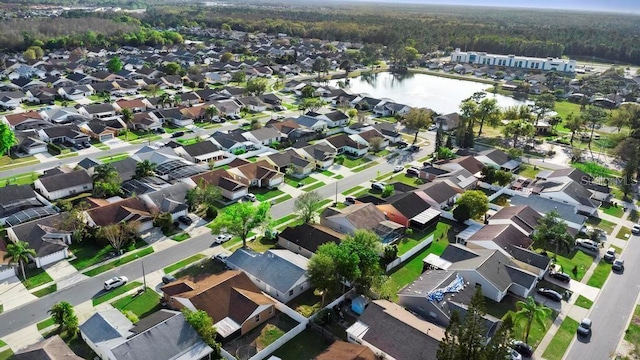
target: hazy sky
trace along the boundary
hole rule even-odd
[[[375,1],[388,2],[411,3],[439,4],[460,5],[511,7],[546,8],[558,9],[591,10],[621,12],[629,12],[640,13],[640,0],[372,0]]]

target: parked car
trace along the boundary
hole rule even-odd
[[[393,172],[398,173],[396,172],[401,172],[404,168],[403,166],[399,165],[397,166],[395,166]]]
[[[509,357],[508,355],[507,359],[512,360],[522,360],[522,355],[516,351],[512,349],[510,351]]]
[[[539,288],[538,291],[539,294],[554,301],[560,302],[562,299],[562,295],[560,294],[556,291],[551,289],[543,288]]]
[[[171,138],[177,138],[185,135],[186,134],[182,131],[177,131],[179,132],[174,132],[171,136]]]
[[[371,189],[374,190],[383,191],[386,185],[385,183],[379,182],[375,182],[371,184]]]
[[[354,196],[346,196],[345,200],[345,204],[350,205],[355,204],[356,202],[356,200]]]
[[[158,128],[154,130],[156,131],[155,132],[163,134],[167,132],[166,131],[164,128]]]
[[[127,283],[128,282],[128,278],[124,276],[116,276],[104,282],[104,290],[108,291],[114,289],[123,285]]]
[[[88,142],[84,142],[83,144],[82,142],[82,146],[86,149],[90,148],[91,146],[92,145]]]
[[[216,255],[213,258],[214,261],[218,261],[225,265],[227,264],[228,255],[226,254],[221,253]]]
[[[437,125],[435,124],[431,124],[433,125],[429,126],[428,131],[435,131],[437,129]]]
[[[215,237],[215,242],[219,244],[221,244],[225,242],[230,240],[232,238],[231,235],[225,234],[220,234]]]
[[[638,224],[634,224],[631,230],[632,234],[640,234],[640,225]]]
[[[84,149],[83,145],[81,143],[77,143],[73,145],[73,148],[77,150],[81,150]]]
[[[615,259],[612,265],[612,270],[616,271],[621,272],[624,270],[624,260],[620,259]]]
[[[406,170],[407,175],[411,175],[418,176],[420,172],[418,169],[411,167]]]
[[[559,281],[569,283],[571,279],[571,277],[567,274],[563,272],[553,272],[549,274],[549,276]]]
[[[407,149],[411,152],[418,152],[420,149],[420,147],[416,145],[412,145]]]
[[[592,322],[589,318],[584,318],[580,323],[580,324],[577,330],[577,334],[581,336],[588,336],[591,334]]]
[[[246,122],[244,123],[243,123],[239,126],[242,127],[246,127],[250,126],[250,123]]]
[[[404,142],[405,141],[401,141],[397,143],[397,147],[400,149],[404,148],[408,146],[408,143]]]
[[[193,222],[193,220],[189,217],[185,215],[183,215],[178,217],[178,221],[186,225],[187,226],[191,225]]]
[[[597,242],[587,239],[578,239],[575,241],[575,245],[583,248],[589,250],[597,252],[599,251],[599,245]]]
[[[531,357],[533,354],[533,348],[529,345],[522,341],[514,340],[510,343],[511,348],[512,348],[516,351],[522,355],[526,357]]]
[[[612,262],[615,260],[616,256],[616,252],[615,248],[611,247],[609,247],[606,251],[604,255],[604,259],[607,261]]]
[[[164,275],[162,278],[162,283],[164,284],[168,284],[177,280],[176,279],[174,276],[170,275]]]
[[[250,201],[253,202],[255,202],[257,199],[255,195],[251,193],[249,193],[245,195],[245,198]]]

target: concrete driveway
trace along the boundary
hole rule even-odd
[[[0,302],[3,306],[3,311],[6,312],[38,298],[31,294],[20,281],[16,275],[0,282]]]

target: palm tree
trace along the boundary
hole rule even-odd
[[[171,104],[172,100],[171,97],[172,96],[167,93],[164,93],[160,95],[159,102],[163,107],[164,108],[166,104]]]
[[[210,106],[205,109],[204,113],[210,122],[212,121],[214,117],[218,116],[219,112],[217,108],[214,106]]]
[[[73,306],[69,303],[63,300],[62,302],[54,304],[48,312],[51,316],[55,323],[59,325],[59,330],[65,329],[73,331],[73,327],[77,327],[77,318],[74,312]]]
[[[103,181],[107,180],[108,179],[115,174],[117,174],[117,172],[114,167],[110,164],[106,163],[108,164],[102,164],[96,167],[95,166],[93,178],[94,182]]]
[[[127,135],[126,140],[128,140],[128,130],[129,132],[132,126],[133,117],[134,119],[133,113],[130,109],[126,108],[122,110],[122,117],[127,127],[126,132],[127,130]]]
[[[136,178],[140,178],[154,175],[154,171],[156,167],[156,164],[149,161],[149,160],[145,160],[136,164],[135,176]]]
[[[22,274],[25,281],[26,279],[26,275],[24,267],[24,263],[29,261],[33,257],[36,255],[36,251],[29,247],[29,243],[22,241],[18,241],[7,245],[7,253],[3,256],[4,260],[10,259],[10,263],[16,263],[20,265]]]
[[[514,316],[516,323],[519,324],[524,318],[525,322],[524,342],[527,343],[531,328],[534,322],[544,329],[546,326],[544,320],[548,317],[552,310],[543,305],[536,303],[533,297],[529,296],[525,301],[518,301],[515,308],[519,309]]]
[[[173,97],[173,105],[176,106],[180,105],[182,101],[182,99],[180,95],[176,94]]]

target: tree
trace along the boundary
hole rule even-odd
[[[149,176],[153,176],[156,166],[156,164],[149,161],[149,160],[145,160],[136,164],[135,177],[138,178],[148,177]]]
[[[564,126],[571,131],[570,144],[573,144],[573,142],[576,132],[578,132],[584,127],[585,123],[583,117],[579,116],[574,116],[573,113],[569,113],[571,114],[568,114],[565,120],[565,124]]]
[[[262,95],[265,91],[267,87],[267,80],[265,79],[259,78],[255,78],[247,81],[246,90],[249,93],[257,95]]]
[[[256,206],[252,203],[248,202],[242,202],[226,207],[223,212],[216,217],[210,225],[213,233],[220,233],[222,230],[231,235],[239,237],[242,240],[243,248],[246,248],[246,242],[250,232],[253,230],[268,224],[270,220],[270,202],[263,202]]]
[[[444,133],[441,126],[438,126],[436,130],[435,139],[435,143],[434,150],[437,155],[439,149],[444,146]]]
[[[593,135],[596,127],[600,125],[606,121],[608,114],[601,108],[592,106],[588,108],[587,107],[586,111],[582,112],[580,116],[584,119],[585,123],[589,124],[591,128],[591,133],[589,138],[588,147],[592,153],[591,144],[593,139]]]
[[[469,207],[465,204],[460,204],[453,209],[453,216],[456,220],[459,223],[463,223],[467,220],[470,219],[471,215],[469,209]]]
[[[107,63],[107,69],[112,73],[116,73],[122,70],[123,66],[122,62],[118,56],[113,56]]]
[[[351,283],[355,283],[363,289],[369,289],[376,280],[377,277],[382,275],[382,271],[380,267],[380,255],[382,252],[382,247],[380,237],[373,232],[366,230],[356,230],[352,236],[348,236],[340,243],[340,247],[345,248],[348,253],[357,255],[358,261],[357,260],[358,275],[354,279],[347,278]]]
[[[470,217],[474,219],[477,219],[483,216],[489,209],[488,204],[488,200],[487,196],[484,192],[477,190],[468,190],[463,193],[457,201],[457,205],[459,206],[463,204],[468,207],[469,211]]]
[[[36,257],[36,251],[29,247],[29,243],[22,241],[18,241],[16,242],[7,244],[6,248],[7,248],[6,254],[3,257],[4,260],[9,260],[9,264],[19,264],[22,273],[23,279],[26,280],[26,275],[24,267],[24,264],[29,262],[31,258]]]
[[[418,58],[419,53],[417,49],[411,46],[405,46],[403,50],[403,57],[407,64],[411,63]]]
[[[207,345],[213,349],[213,354],[212,358],[219,358],[220,348],[220,344],[216,342],[217,332],[212,319],[205,311],[201,310],[193,311],[187,308],[183,308],[182,311],[185,320],[198,334]]]
[[[159,227],[163,232],[166,232],[172,227],[173,223],[173,219],[171,213],[167,212],[162,212],[160,213],[159,213],[154,217],[153,224],[155,227]]]
[[[180,73],[182,69],[180,65],[178,63],[174,62],[170,62],[166,64],[165,64],[162,71],[169,75],[176,75]]]
[[[126,245],[133,240],[139,227],[139,222],[135,221],[131,222],[121,222],[116,224],[112,224],[101,227],[98,232],[99,236],[106,240],[115,250],[119,252]]]
[[[198,207],[203,206],[209,208],[213,206],[215,202],[221,199],[222,195],[220,188],[211,184],[207,184],[202,180],[196,187],[191,189],[187,191],[186,198],[187,203],[191,210],[196,210]]]
[[[230,31],[232,30],[229,24],[225,23],[223,23],[222,25],[221,23],[220,29],[224,31]]]
[[[481,136],[483,127],[485,122],[492,126],[496,126],[501,119],[501,112],[499,107],[495,98],[485,98],[480,101],[477,108],[477,112],[474,117],[478,119],[480,125],[479,127],[478,136]]]
[[[507,315],[500,324],[498,329],[485,348],[483,352],[484,356],[484,359],[509,359],[511,349],[509,345],[512,337],[513,327],[513,320],[511,315]]]
[[[236,83],[239,84],[245,81],[246,79],[246,75],[245,71],[241,69],[237,71],[232,74],[231,81]]]
[[[423,108],[413,108],[404,116],[403,123],[406,127],[414,132],[414,136],[413,145],[417,142],[418,133],[422,130],[428,128],[432,121],[433,112],[431,110]]]
[[[505,186],[511,183],[513,179],[513,174],[510,172],[502,170],[497,170],[495,173],[495,181],[501,186]]]
[[[319,58],[316,58],[312,66],[313,71],[318,73],[318,79],[322,73],[326,73],[328,72],[330,68],[330,64],[329,60],[326,59],[321,57],[317,57]]]
[[[349,73],[351,69],[351,61],[347,59],[343,61],[342,61],[339,67],[341,69],[345,71],[345,78],[348,78]]]
[[[443,160],[451,159],[455,157],[455,155],[452,150],[446,147],[440,147],[438,150],[437,154],[437,158]]]
[[[308,110],[314,112],[315,112],[325,105],[325,103],[322,99],[318,98],[303,98],[299,106],[300,110]]]
[[[445,331],[444,336],[439,344],[439,348],[435,357],[439,360],[457,360],[456,355],[460,346],[459,340],[459,336],[461,329],[460,319],[459,312],[454,310],[451,315],[448,326]]]
[[[381,137],[374,137],[369,140],[369,144],[374,153],[381,152],[384,148],[384,139]]]
[[[357,117],[358,113],[357,109],[353,108],[352,108],[348,110],[347,111],[346,113],[349,118],[350,123],[354,118]]]
[[[481,287],[477,287],[476,291],[469,303],[466,315],[465,316],[458,336],[460,344],[457,351],[458,359],[473,360],[483,360],[484,343],[486,338],[486,330],[484,317],[485,313],[484,297],[481,291]]]
[[[572,246],[572,239],[567,230],[567,223],[561,218],[559,213],[555,210],[545,213],[543,217],[538,220],[534,235],[534,240],[546,248],[554,246],[556,255],[561,250],[570,251]]]
[[[490,166],[486,165],[484,165],[481,169],[481,171],[482,181],[486,183],[493,184],[496,180],[495,176],[496,174],[496,169]]]
[[[51,316],[55,324],[59,326],[59,331],[66,331],[68,336],[72,336],[76,335],[79,329],[78,324],[78,319],[71,304],[65,301],[64,301],[54,304],[48,312]]]
[[[160,90],[158,85],[156,84],[150,84],[146,86],[146,90],[154,97],[156,96],[159,91]]]
[[[211,122],[213,119],[219,115],[219,111],[214,105],[207,107],[204,112],[205,117]]]
[[[58,205],[64,213],[60,215],[59,220],[55,225],[57,229],[72,232],[72,240],[75,242],[81,242],[88,234],[88,227],[84,215],[83,216],[84,211],[88,210],[89,206],[84,200],[75,206],[69,201],[59,201]]]
[[[536,114],[535,125],[537,126],[539,121],[545,117],[548,112],[554,111],[555,107],[556,97],[551,93],[544,93],[537,97],[532,108],[532,113]]]
[[[0,122],[0,156],[9,153],[11,148],[16,144],[16,139],[15,134],[9,127],[7,123]]]
[[[322,206],[322,202],[323,198],[318,192],[314,191],[310,191],[302,194],[295,200],[294,205],[294,211],[300,215],[304,223],[311,223],[314,221],[315,217]]]
[[[313,98],[316,90],[313,86],[309,85],[307,85],[303,87],[301,91],[302,98]]]
[[[522,120],[512,120],[502,128],[502,132],[505,137],[512,137],[513,147],[517,147],[517,142],[520,137],[529,137],[534,136],[536,129],[532,123]]]
[[[336,243],[328,243],[320,246],[315,253],[310,259],[307,270],[307,274],[311,283],[322,292],[322,304],[324,305],[327,293],[334,293],[339,289],[342,278],[346,272],[351,273],[357,271],[357,265],[356,264],[357,258],[355,254],[348,254],[340,249]]]
[[[531,327],[534,322],[543,329],[546,327],[545,320],[550,314],[551,310],[543,305],[536,303],[533,297],[527,297],[526,301],[518,301],[516,304],[517,311],[514,316],[515,323],[519,323],[524,319],[525,322],[524,327],[524,342],[528,343]]]
[[[117,195],[121,193],[120,183],[121,185],[121,179],[118,173],[112,165],[107,163],[95,167],[93,178],[94,185],[93,192],[95,197],[108,197]]]
[[[261,129],[263,125],[262,124],[262,123],[259,119],[255,118],[251,120],[250,125],[250,129],[253,130]]]

